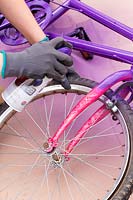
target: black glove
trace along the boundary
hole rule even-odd
[[[2,77],[24,77],[36,79],[42,79],[45,75],[50,78],[52,78],[59,81],[59,82],[64,78],[68,71],[68,67],[72,66],[73,62],[71,57],[68,55],[57,50],[58,49],[64,47],[72,48],[72,46],[62,38],[58,37],[49,41],[41,43],[41,42],[35,44],[26,49],[21,52],[9,53],[5,53],[5,58],[6,60],[4,64],[4,69],[2,69]]]

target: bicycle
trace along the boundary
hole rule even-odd
[[[71,90],[66,90],[59,84],[55,81],[46,79],[40,82],[31,80],[15,80],[4,93],[3,97],[8,104],[4,102],[1,106],[0,120],[1,124],[1,156],[1,177],[4,178],[0,182],[1,192],[3,188],[3,198],[8,194],[9,198],[17,199],[21,198],[26,199],[53,199],[90,199],[107,199],[117,200],[128,199],[133,189],[133,164],[132,149],[133,138],[132,134],[133,127],[132,123],[133,117],[133,113],[129,106],[123,99],[127,99],[129,104],[132,100],[132,91],[133,67],[129,70],[123,70],[115,73],[109,76],[100,83],[78,77],[73,77],[71,73],[67,77],[71,85]],[[63,7],[58,7],[49,23],[51,23],[65,12],[71,6],[77,9],[78,7],[88,16],[105,25],[124,36],[132,40],[133,36],[132,28],[127,27],[104,15],[77,0],[69,1],[64,2]],[[133,64],[133,53],[126,51],[102,45],[98,45],[91,42],[80,39],[64,36],[67,40],[73,44],[74,49],[76,49],[127,63]],[[121,81],[125,82],[114,91],[109,88]],[[56,33],[48,33],[50,38],[57,37]],[[11,180],[8,180],[5,167],[9,174],[12,173]],[[39,94],[34,95],[34,99],[30,98],[38,88]],[[23,101],[24,94],[31,99],[27,101]],[[57,118],[59,112],[62,112],[62,119]],[[21,95],[21,102],[14,99],[19,99],[17,95]],[[27,105],[22,114],[14,110],[21,111]],[[100,188],[100,192],[96,191],[97,186]],[[64,104],[64,112],[58,108],[63,108]],[[56,119],[56,124],[51,121]],[[47,126],[43,125],[45,120]],[[29,124],[33,122],[33,127]],[[13,145],[15,140],[17,145]],[[115,165],[111,161],[115,160]],[[62,124],[63,117],[65,119]],[[32,102],[29,105],[28,101]],[[41,109],[38,105],[42,106]]]

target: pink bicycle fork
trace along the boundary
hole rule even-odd
[[[83,136],[87,133],[88,130],[89,132],[89,129],[105,117],[109,112],[109,111],[105,105],[104,105],[101,107],[88,119],[77,133],[77,134],[68,145],[65,152],[65,158],[66,156],[67,158],[70,153],[76,146],[81,140]]]
[[[47,146],[47,150],[46,150],[48,153],[54,151],[52,150],[58,146],[58,141],[60,137],[64,132],[65,130],[76,117],[91,104],[98,100],[98,98],[102,96],[106,91],[118,82],[122,81],[123,80],[132,80],[133,76],[132,69],[133,71],[133,68],[130,69],[132,70],[123,70],[115,73],[109,76],[105,79],[97,86],[89,92],[86,96],[82,98],[79,102],[72,110],[63,122],[52,138],[49,138],[48,141]],[[89,129],[105,117],[110,111],[109,108],[108,110],[105,104],[104,106],[100,107],[87,121],[81,128],[78,132],[77,134],[68,145],[65,152],[64,153],[66,158],[69,154],[74,148]]]
[[[91,104],[94,102],[104,93],[102,89],[100,92],[100,89],[96,87],[85,96],[74,108],[64,121],[56,132],[53,137],[48,139],[48,143],[50,148],[48,148],[47,152],[51,152],[54,148],[58,146],[58,141],[61,136],[64,132],[64,131],[73,120],[86,108]],[[109,112],[109,111],[106,106],[107,105],[104,105],[98,109],[84,124],[80,129],[75,136],[70,142],[66,148],[65,152],[64,153],[65,157],[69,157],[68,156],[70,153],[72,151],[82,138],[89,129],[105,117]]]

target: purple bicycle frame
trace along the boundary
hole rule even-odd
[[[131,28],[108,16],[89,6],[84,3],[80,2],[80,0],[66,0],[65,2],[52,12],[49,5],[44,1],[39,1],[35,0],[31,2],[29,1],[31,0],[28,0],[26,1],[29,6],[33,4],[34,2],[34,7],[37,6],[43,6],[41,7],[45,9],[46,14],[46,18],[45,19],[41,21],[39,25],[44,29],[61,17],[62,15],[70,9],[74,9],[78,12],[82,13],[87,16],[105,26],[125,37],[132,41],[133,41],[133,28]],[[81,50],[89,52],[94,54],[97,55],[127,63],[132,64],[133,62],[133,52],[128,51],[106,46],[105,45],[97,44],[87,41],[80,40],[75,38],[67,37],[64,36],[67,40],[73,44],[73,48],[77,50]],[[0,25],[0,30],[1,32],[3,28],[8,28],[9,22],[4,23],[6,24]],[[54,33],[48,33],[48,35],[52,38],[57,36],[59,36]]]
[[[85,109],[94,102],[109,89],[115,84],[121,81],[128,81],[133,79],[133,65],[130,70],[125,70],[119,71],[109,76],[100,83],[93,89],[76,105],[63,122],[52,138],[48,138],[49,147],[47,150],[49,153],[52,149],[58,145],[58,140],[70,123]],[[78,0],[67,0],[62,6],[57,8],[53,13],[49,24],[53,23],[57,19],[67,11],[71,8],[71,9],[75,9],[107,27],[132,41],[133,39],[133,28],[131,28],[98,11],[83,3]],[[101,56],[130,64],[133,64],[133,52],[123,50],[103,45],[99,45],[91,42],[69,37],[67,36],[63,36],[67,41],[73,44],[73,48],[77,50],[83,50]],[[85,123],[78,132],[77,134],[68,145],[65,152],[66,158],[73,149],[83,136],[85,132],[89,130],[89,128],[98,122],[108,114],[109,112],[106,107],[107,106],[103,106],[97,110]],[[59,36],[59,34],[51,33],[47,33],[50,38],[53,38]],[[129,90],[125,91],[121,94],[124,98],[128,94]]]
[[[61,16],[70,9],[74,9],[77,11],[82,13],[103,25],[107,27],[125,37],[133,41],[133,28],[131,28],[106,15],[101,12],[83,3],[78,0],[68,0],[66,1],[54,11],[53,11],[51,19],[48,25],[49,25],[59,18]],[[101,56],[115,60],[120,61],[131,64],[133,64],[133,52],[128,51],[102,45],[96,44],[89,41],[85,41],[74,38],[64,36],[65,38],[66,39],[73,44],[73,48],[77,50],[82,50]],[[48,35],[52,38],[57,37],[58,35],[54,33],[48,33]]]

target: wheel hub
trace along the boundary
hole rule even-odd
[[[55,147],[51,147],[48,142],[45,142],[43,145],[44,150],[47,156],[50,157],[50,162],[51,166],[55,167],[53,168],[61,167],[65,160],[65,156],[56,148]]]

